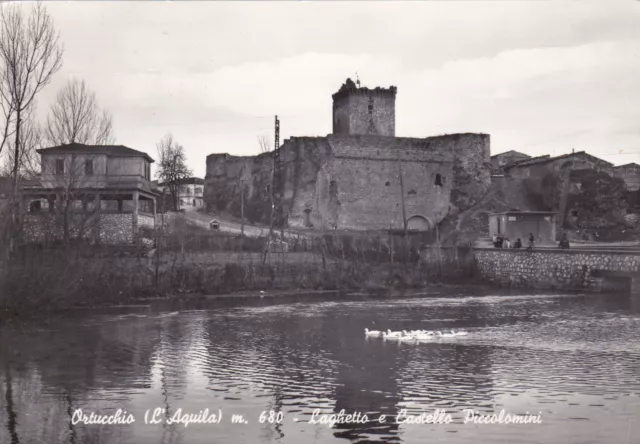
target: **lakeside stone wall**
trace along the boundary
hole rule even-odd
[[[632,288],[638,288],[640,281],[640,252],[591,251],[581,250],[525,250],[503,249],[475,249],[474,255],[479,273],[485,280],[505,286],[571,290],[601,291],[611,289],[611,281],[615,279],[630,279]]]

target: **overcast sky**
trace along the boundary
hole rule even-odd
[[[273,140],[273,115],[281,116],[281,141],[292,136],[324,136],[332,131],[331,96],[347,78],[358,74],[364,87],[397,85],[396,136],[421,137],[460,132],[481,132],[491,134],[492,154],[515,149],[533,156],[584,150],[617,164],[640,161],[640,1],[606,1],[462,2],[282,2],[47,2],[65,47],[64,66],[37,101],[42,114],[59,88],[72,76],[83,78],[96,93],[100,104],[113,113],[117,142],[157,157],[155,143],[168,131],[185,146],[191,167],[198,176],[205,176],[205,157],[214,152],[249,156],[259,152],[257,136],[268,135]]]

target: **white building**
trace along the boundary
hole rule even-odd
[[[187,210],[192,209],[198,209],[203,207],[203,198],[204,180],[196,177],[191,177],[179,181],[178,209],[183,209]],[[169,186],[164,183],[159,183],[158,187],[160,191],[164,190],[165,194],[170,194]]]

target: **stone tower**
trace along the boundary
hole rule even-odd
[[[379,88],[371,89],[357,86],[351,79],[347,79],[338,92],[333,95],[333,134],[346,135],[373,135],[395,137],[395,101],[397,89],[394,85],[389,88]]]

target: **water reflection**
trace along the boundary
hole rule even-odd
[[[125,315],[110,314],[70,316],[52,320],[46,325],[4,326],[1,331],[2,386],[0,443],[164,443],[253,442],[258,443],[337,442],[485,442],[626,442],[632,418],[640,411],[640,346],[637,341],[640,325],[637,299],[612,295],[443,297],[332,302],[186,311],[172,317],[150,312]],[[423,329],[466,328],[472,334],[461,340],[411,344],[362,337],[364,328]],[[466,408],[491,414],[502,409],[521,414],[542,412],[543,425],[463,425]],[[165,420],[180,412],[223,411],[223,424],[144,424],[145,411],[159,408]],[[73,424],[70,419],[77,408],[105,414],[121,409],[136,415],[136,424],[115,426]],[[443,408],[455,421],[450,424],[398,424],[393,420],[402,411],[413,416]],[[333,427],[308,423],[315,411],[328,416],[339,412],[368,414],[369,422],[337,424]],[[243,415],[248,424],[230,424],[231,414]],[[388,418],[384,424],[377,421],[381,414]],[[273,420],[282,412],[282,422]]]

